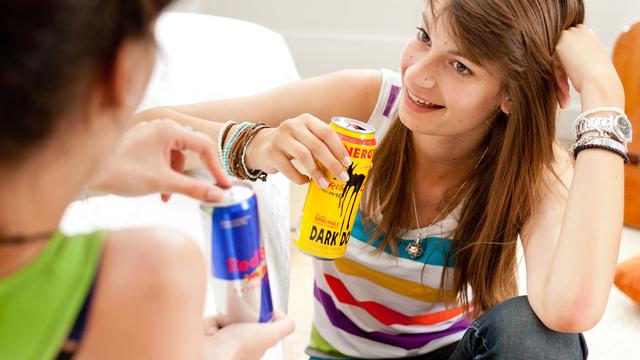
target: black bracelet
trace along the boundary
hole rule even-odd
[[[625,164],[629,162],[629,158],[626,153],[623,152],[619,150],[609,146],[598,144],[584,144],[586,145],[581,145],[576,147],[573,151],[574,158],[577,158],[578,153],[583,150],[588,149],[601,149],[609,151],[614,153],[622,157],[624,161]]]

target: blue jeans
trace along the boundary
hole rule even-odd
[[[522,296],[508,300],[493,307],[478,318],[465,333],[462,339],[454,346],[450,347],[451,353],[433,359],[447,359],[451,360],[472,359],[476,360],[491,359],[516,359],[520,360],[531,359],[541,360],[552,359],[570,360],[575,359],[586,359],[588,355],[587,345],[582,334],[556,332],[546,327],[538,318],[533,311],[526,296]],[[429,355],[425,355],[424,359],[430,359]]]

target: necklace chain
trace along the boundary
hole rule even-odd
[[[412,197],[417,230],[418,234],[415,240],[407,246],[407,251],[410,256],[415,259],[421,256],[423,252],[423,249],[421,244],[422,236],[422,230],[419,223],[419,217],[417,211],[415,192],[415,186],[412,192]],[[449,204],[445,202],[445,205],[431,222],[429,226],[433,225],[443,214],[447,208]],[[471,172],[472,173],[476,170],[480,163],[483,159],[487,152],[488,148],[485,148],[484,152],[476,163],[474,167]],[[467,177],[457,190],[452,199],[456,198],[462,190],[468,181]],[[441,233],[442,231],[442,225],[441,227]]]

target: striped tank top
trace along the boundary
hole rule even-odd
[[[330,359],[335,358],[398,358],[425,354],[461,339],[471,322],[464,317],[461,306],[446,305],[439,301],[439,290],[443,268],[450,268],[445,279],[445,296],[456,296],[446,290],[451,288],[453,259],[446,259],[452,241],[442,235],[451,233],[457,224],[459,207],[441,221],[426,228],[409,230],[398,239],[398,250],[394,255],[389,248],[380,253],[373,253],[380,245],[382,238],[370,239],[371,228],[365,226],[358,212],[345,256],[333,262],[314,260],[314,310],[311,338],[306,351],[312,358]],[[399,74],[383,69],[381,91],[375,108],[368,122],[376,128],[376,137],[379,143],[389,126],[397,117],[401,83]],[[407,254],[406,247],[420,235],[426,235],[421,242],[424,252],[421,257],[413,259]]]

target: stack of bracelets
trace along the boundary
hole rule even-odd
[[[571,153],[575,160],[580,151],[586,149],[595,148],[607,150],[617,154],[623,158],[626,164],[629,162],[627,144],[631,142],[632,138],[632,126],[623,110],[613,107],[603,107],[586,111],[578,116],[573,125],[576,137],[576,141],[571,148]],[[614,113],[606,116],[591,116],[595,113]]]
[[[237,123],[233,121],[227,121],[219,131],[217,144],[220,163],[228,175],[244,180],[254,181],[259,180],[266,181],[267,173],[261,170],[252,170],[248,169],[245,159],[248,146],[258,132],[268,126],[262,123],[243,122],[237,125],[229,135],[229,133],[233,125]],[[229,136],[228,141],[226,141],[228,134]]]

